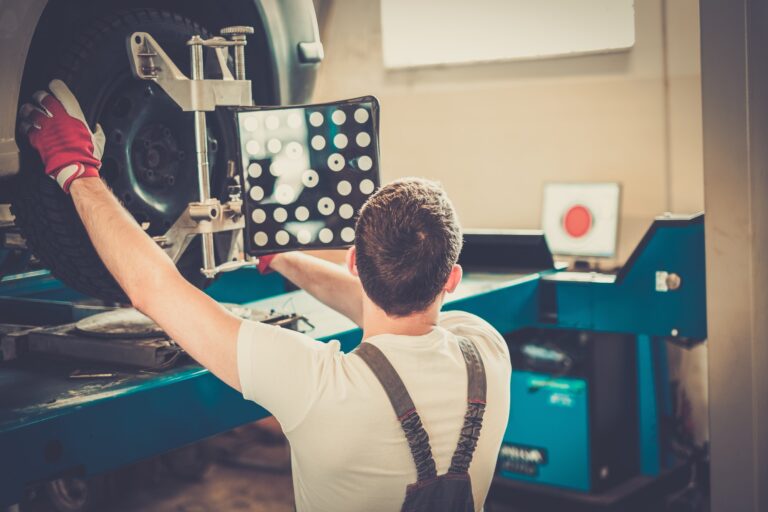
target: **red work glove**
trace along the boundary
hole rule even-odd
[[[52,95],[44,91],[38,91],[32,96],[36,104],[25,104],[20,108],[21,130],[28,134],[30,143],[39,153],[47,174],[57,182],[67,194],[72,182],[76,179],[87,177],[98,177],[105,140],[102,129],[98,124],[95,132],[91,132],[78,102],[64,82],[54,79],[49,85]]]
[[[277,254],[269,254],[258,257],[258,261],[257,268],[261,275],[272,273],[274,271],[270,267],[271,262]]]

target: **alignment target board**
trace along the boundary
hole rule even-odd
[[[256,255],[300,249],[340,248],[352,245],[355,236],[354,227],[359,209],[379,185],[378,102],[373,96],[333,103],[292,107],[264,107],[238,110],[236,114],[239,133],[246,213],[246,253]]]

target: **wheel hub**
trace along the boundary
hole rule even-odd
[[[139,183],[153,189],[167,189],[175,185],[180,166],[185,159],[185,153],[179,146],[172,130],[162,123],[150,123],[140,128],[132,144],[131,151],[134,173]]]

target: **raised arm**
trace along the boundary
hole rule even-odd
[[[22,107],[22,129],[28,133],[31,145],[39,151],[47,174],[57,181],[64,191],[72,195],[75,205],[92,242],[104,264],[126,293],[134,306],[157,322],[163,330],[193,357],[229,385],[239,390],[241,386],[237,368],[237,338],[241,320],[231,314],[209,297],[186,281],[163,251],[148,237],[97,176],[104,140],[98,128],[95,134],[90,131],[76,100],[64,83],[56,80],[49,85],[54,96],[41,92],[35,94],[36,105],[27,104]]]
[[[362,325],[362,296],[363,290],[359,279],[348,272],[344,267],[313,256],[298,252],[289,252],[275,255],[268,266],[274,270],[280,273],[297,286],[303,289],[328,306],[344,315],[361,327]]]
[[[80,179],[73,182],[70,189],[75,205],[92,242],[104,264],[120,285],[135,307],[151,318],[192,357],[233,388],[241,390],[237,367],[237,338],[241,320],[230,313],[208,296],[185,280],[165,253],[150,239],[121,205],[100,179]]]

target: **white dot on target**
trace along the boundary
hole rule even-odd
[[[340,149],[344,149],[347,145],[348,144],[348,140],[347,136],[341,133],[340,133],[335,136],[333,140],[336,147]]]
[[[327,216],[332,214],[335,209],[335,203],[331,198],[327,197],[322,197],[318,202],[317,206],[320,213]]]
[[[319,176],[317,172],[312,169],[307,169],[302,175],[302,182],[305,186],[309,188],[313,188],[317,185],[319,180]]]
[[[298,241],[302,244],[306,244],[310,242],[311,240],[311,235],[309,231],[304,229],[298,231],[297,236]]]
[[[333,233],[330,229],[326,228],[322,228],[324,229],[321,229],[318,235],[319,240],[323,243],[330,243],[333,239]]]
[[[294,141],[287,144],[285,152],[291,158],[299,158],[303,153],[304,147],[299,143]]]
[[[355,110],[354,114],[354,118],[356,122],[360,123],[364,123],[368,120],[369,116],[369,114],[367,110],[363,108],[359,108]]]
[[[255,162],[250,164],[249,165],[247,169],[248,175],[252,178],[258,178],[261,176],[262,172],[262,168],[260,164]]]
[[[343,218],[344,219],[350,219],[354,214],[354,208],[349,204],[344,204],[339,207],[339,216]]]
[[[282,173],[283,167],[280,161],[276,160],[277,161],[273,161],[270,165],[270,174],[271,174],[276,177],[281,175]]]
[[[248,131],[256,131],[258,128],[258,119],[254,116],[250,116],[245,119],[244,124],[244,128]]]
[[[321,112],[312,112],[309,117],[309,121],[312,126],[317,127],[321,126],[323,124],[324,118]]]
[[[371,139],[370,135],[366,132],[361,132],[357,134],[355,139],[358,146],[362,147],[366,147],[370,144],[371,140]]]
[[[268,242],[268,235],[264,232],[257,232],[254,236],[254,243],[259,246],[263,246],[267,244]]]
[[[337,185],[337,191],[340,195],[345,196],[349,195],[352,191],[352,186],[350,182],[345,180],[341,180]]]
[[[342,125],[346,120],[346,115],[343,111],[339,110],[335,110],[332,115],[331,118],[334,124],[338,125]]]
[[[278,117],[274,115],[271,115],[266,118],[265,123],[266,128],[270,130],[274,130],[278,128],[280,123]]]
[[[246,150],[249,154],[253,155],[257,155],[260,151],[260,146],[258,142],[254,140],[251,140],[246,143]]]
[[[275,198],[278,203],[283,204],[288,204],[294,201],[295,197],[295,192],[292,186],[284,184],[278,186],[275,191]]]
[[[375,185],[373,181],[368,179],[364,179],[366,180],[361,181],[359,186],[361,193],[366,194],[370,194],[374,191],[375,187]]]
[[[260,224],[266,221],[266,212],[262,209],[254,209],[251,215],[253,222]]]
[[[309,213],[310,215],[309,209],[303,206],[297,207],[294,213],[295,216],[298,221],[306,221],[309,217]]]
[[[264,191],[261,187],[255,186],[250,189],[249,194],[250,198],[254,201],[260,201],[264,196]]]
[[[268,141],[267,145],[267,149],[272,153],[279,153],[282,147],[282,144],[280,140],[275,138],[273,138]]]
[[[361,156],[358,160],[357,164],[359,169],[363,171],[367,171],[371,169],[373,164],[373,163],[372,159],[368,156]]]
[[[317,151],[319,151],[325,148],[326,144],[325,138],[323,136],[319,135],[314,135],[316,136],[313,136],[310,143],[313,149]]]
[[[343,241],[347,242],[351,242],[354,240],[355,236],[354,229],[350,227],[346,227],[341,230],[341,234],[340,234]]]
[[[287,119],[287,123],[288,127],[293,128],[297,128],[301,126],[301,118],[300,114],[296,112],[292,112],[288,117]]]
[[[282,208],[278,208],[274,210],[273,215],[275,221],[281,223],[286,221],[288,216],[286,209]]]
[[[345,163],[345,159],[341,154],[337,153],[332,153],[328,158],[327,162],[329,169],[335,172],[341,171],[344,167]]]
[[[284,230],[280,230],[275,234],[275,238],[276,242],[280,245],[286,245],[289,241],[290,237],[288,233]]]

